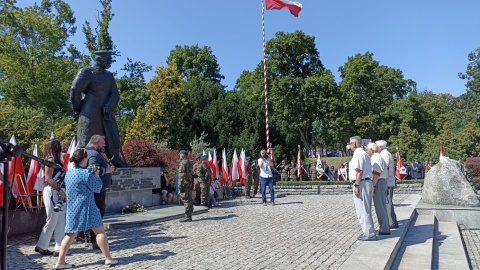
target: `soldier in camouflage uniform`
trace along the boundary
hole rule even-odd
[[[309,169],[310,179],[312,181],[317,181],[317,177],[318,173],[316,167],[316,162],[313,162]]]
[[[281,164],[278,167],[277,165],[277,169],[281,169],[281,181],[287,181],[288,179],[288,167],[290,167],[286,164],[285,160],[282,160]]]
[[[210,169],[210,168],[207,163],[208,162],[207,157],[207,155],[203,155],[201,159],[202,159],[202,166],[201,173],[203,181],[200,185],[201,203],[202,205],[208,207],[209,203],[209,192],[210,186],[212,179],[212,175]]]
[[[250,190],[251,190],[253,176],[252,173],[252,168],[249,164],[250,157],[246,156],[248,157],[245,157],[246,161],[245,166],[247,170],[247,181],[245,187],[245,195],[247,199],[248,199],[252,198],[250,194]]]
[[[298,179],[298,174],[296,164],[293,162],[291,162],[289,168],[290,169],[289,172],[289,180],[292,181],[297,181]]]
[[[185,210],[185,218],[181,219],[180,222],[191,222],[192,220],[193,207],[192,194],[193,185],[192,176],[192,165],[191,161],[187,159],[188,152],[185,150],[180,150],[180,161],[178,169],[178,176],[179,194],[180,198],[184,204]]]
[[[195,193],[195,201],[196,205],[202,205],[208,207],[208,189],[210,181],[210,168],[205,163],[207,159],[207,155],[201,157],[197,157],[197,162],[193,166],[194,187]],[[201,158],[202,162],[199,162]]]
[[[253,193],[253,197],[255,197],[257,193],[259,187],[260,179],[260,169],[258,166],[257,160],[254,160],[252,163],[251,168],[251,172],[253,180],[253,189],[254,189]]]

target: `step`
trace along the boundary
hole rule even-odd
[[[399,228],[391,231],[391,235],[385,236],[378,236],[378,241],[372,241],[362,242],[339,268],[340,269],[348,270],[353,269],[366,269],[370,270],[379,269],[389,269],[401,244],[402,240],[415,213],[415,207],[421,198],[421,194],[410,194],[407,198],[398,205],[395,205],[395,210],[399,224]]]
[[[430,270],[432,265],[433,248],[435,227],[435,217],[432,215],[417,215],[410,227],[403,241],[402,246],[397,256],[400,256],[400,262],[397,269],[414,269],[418,270],[422,269],[426,269]]]
[[[432,269],[469,269],[469,265],[462,239],[461,234],[458,227],[456,222],[438,222],[438,230],[435,236],[435,244],[434,249],[435,253],[435,258]]]

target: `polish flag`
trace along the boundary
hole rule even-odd
[[[40,170],[38,174],[35,182],[34,189],[38,191],[43,191],[43,190],[45,186],[45,179],[44,172],[43,168],[40,168]]]
[[[35,186],[39,172],[40,172],[40,166],[38,161],[32,159],[30,165],[27,177],[27,182],[26,180],[28,193],[31,194],[35,193]],[[32,155],[38,157],[38,147],[35,143],[34,148]]]
[[[401,158],[397,147],[396,152],[396,164],[395,177],[399,180],[403,180],[408,174],[408,173]]]
[[[443,157],[444,155],[444,150],[443,145],[440,145],[440,157]]]
[[[231,169],[231,178],[233,185],[235,185],[240,176],[239,177],[238,162],[238,157],[235,148],[234,153],[232,158]]]
[[[76,149],[77,144],[76,139],[76,138],[74,135],[70,144],[66,154],[64,155],[63,160],[63,166],[66,172],[67,171],[75,166],[73,162],[69,162],[70,157],[71,157]]]
[[[13,181],[12,186],[12,195],[16,198],[21,194],[25,194],[25,190],[23,190],[22,180],[21,176],[25,174],[25,171],[23,163],[21,157],[13,157],[11,162],[9,162],[9,173],[8,180]],[[16,145],[17,145],[16,139],[14,134],[10,139],[10,143],[15,146]],[[22,191],[21,192],[20,187],[22,187]]]
[[[53,130],[51,133],[50,140],[51,140],[55,139]]]
[[[203,156],[207,155],[206,154],[205,150],[203,149],[202,157]]]
[[[219,177],[219,167],[217,158],[216,154],[216,150],[214,150],[213,159],[214,168],[215,168],[213,173],[213,177],[218,179]]]
[[[225,149],[223,149],[222,154],[222,183],[227,183],[228,181],[229,175],[227,163]]]
[[[302,4],[298,2],[286,0],[266,0],[266,9],[269,10],[279,10],[288,9],[292,15],[296,16],[297,18],[302,9]]]
[[[240,166],[239,171],[241,176],[240,178],[240,182],[245,185],[247,180],[246,160],[245,152],[243,148],[240,155],[239,164]]]

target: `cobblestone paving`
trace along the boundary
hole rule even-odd
[[[277,205],[263,207],[259,198],[248,200],[242,198],[223,202],[217,207],[204,214],[193,216],[194,222],[188,223],[179,223],[177,219],[147,226],[113,230],[108,231],[112,256],[121,262],[114,269],[249,269],[337,269],[361,243],[355,239],[361,233],[359,224],[356,218],[351,195],[315,195],[305,196],[294,195],[277,199]],[[56,261],[54,257],[43,257],[33,251],[38,235],[9,238],[8,257],[8,269],[51,269]],[[107,269],[103,264],[103,257],[100,251],[87,249],[80,244],[73,244],[72,255],[67,257],[67,262],[75,264],[77,269]],[[395,204],[403,201],[408,195],[399,194],[394,197]],[[478,239],[476,249],[478,257]]]
[[[468,254],[471,264],[472,269],[476,270],[480,270],[480,230],[462,230],[462,235]]]

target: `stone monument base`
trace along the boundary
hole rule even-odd
[[[457,206],[447,205],[436,205],[424,203],[422,200],[417,204],[416,209],[417,213],[423,215],[434,215],[437,219],[439,221],[456,222],[461,229],[480,229],[480,207]]]

